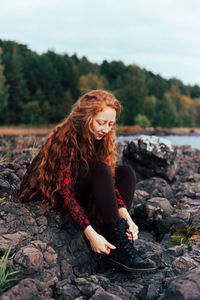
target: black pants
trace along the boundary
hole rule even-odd
[[[90,210],[89,214],[94,218],[97,217],[95,214],[100,215],[102,220],[105,225],[112,222],[117,222],[119,219],[118,208],[113,179],[111,171],[105,163],[101,162],[95,162],[90,165],[89,170],[86,175],[79,176],[75,185],[75,191],[77,200],[86,210],[86,211]],[[127,210],[130,210],[133,199],[136,183],[136,176],[134,170],[129,166],[118,166],[115,173],[116,187],[118,188],[119,192],[123,199],[123,201],[127,208]],[[91,213],[92,206],[96,208]],[[88,203],[92,203],[92,205],[88,205]]]

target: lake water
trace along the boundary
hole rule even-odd
[[[193,149],[194,148],[200,149],[200,136],[180,136],[171,135],[167,136],[164,136],[160,137],[166,139],[170,141],[172,145],[191,145]],[[117,137],[117,141],[129,141],[137,138],[139,136],[134,135],[130,136],[122,136],[122,135]]]

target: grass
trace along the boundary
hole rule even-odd
[[[32,160],[36,155],[38,151],[39,146],[34,140],[34,143],[32,147],[31,154],[30,152],[31,155]]]
[[[3,205],[10,203],[5,199],[7,198],[3,197],[1,198],[0,199],[0,206]]]
[[[199,192],[200,190],[200,183],[197,183],[195,186],[195,192]]]
[[[4,156],[0,156],[0,163],[5,162],[5,157]]]
[[[15,127],[1,127],[0,130],[0,136],[9,135],[16,135],[18,136],[23,135],[21,136],[28,135],[48,135],[52,129],[51,126],[47,128],[34,128],[32,127],[28,128],[17,126]]]
[[[19,135],[17,136],[24,135],[48,135],[51,131],[56,125],[57,124],[50,124],[46,125],[40,126],[35,125],[35,126],[31,125],[27,125],[7,126],[1,126],[0,129],[0,136],[9,135]],[[173,135],[174,131],[175,133],[179,132],[181,134],[182,132],[187,133],[191,132],[191,130],[199,130],[199,128],[181,128],[183,127],[175,128],[163,128],[159,127],[155,128],[146,128],[142,129],[139,125],[127,126],[117,125],[116,128],[117,134],[134,134],[142,132],[144,130],[149,130],[150,132],[154,130],[167,130],[171,132]]]
[[[142,130],[143,130],[139,125],[129,126],[123,126],[117,125],[116,128],[116,132],[118,135],[123,134],[135,134]]]
[[[185,248],[188,248],[189,244],[195,244],[200,238],[200,226],[194,226],[190,225],[183,229],[180,228],[176,228],[175,232],[171,235],[172,241],[173,244],[178,245]]]
[[[20,271],[8,272],[7,271],[7,263],[8,259],[11,249],[10,247],[4,254],[0,261],[0,295],[8,288],[7,284],[11,281],[16,280],[16,278],[9,278],[9,277],[14,275],[18,273]]]
[[[5,150],[6,154],[4,155],[0,155],[0,163],[3,162],[9,161],[11,157],[11,143],[10,141],[6,141],[5,146]]]
[[[48,125],[48,127],[27,127],[20,125],[22,126],[15,126],[11,127],[7,126],[0,127],[0,136],[5,136],[3,135],[10,136],[15,135],[19,136],[23,136],[28,135],[28,136],[35,135],[40,135],[44,136],[48,135],[51,131],[56,125],[50,124],[52,125]],[[121,126],[117,125],[116,128],[117,135],[118,134],[134,134],[142,130],[140,126],[136,125],[132,126]]]

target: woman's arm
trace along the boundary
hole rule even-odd
[[[69,170],[66,175],[66,176],[61,185],[61,188],[60,193],[64,199],[65,206],[69,214],[80,227],[80,228],[83,232],[89,241],[92,249],[94,252],[102,254],[109,254],[111,249],[115,249],[115,246],[111,244],[101,235],[96,232],[90,224],[90,222],[84,210],[79,204],[75,196],[74,187],[74,183],[71,171]]]
[[[128,211],[125,207],[122,207],[118,208],[118,210],[120,217],[126,219],[127,223],[129,227],[130,228],[128,228],[126,233],[129,239],[130,240],[134,240],[138,239],[138,234],[139,230],[138,227],[133,221],[131,217],[128,212]]]
[[[97,253],[102,254],[106,254],[108,255],[112,249],[116,249],[116,247],[110,243],[101,235],[96,232],[90,224],[89,227],[88,225],[84,231],[83,231],[88,240],[89,240],[92,250]]]
[[[91,224],[87,216],[83,207],[81,207],[76,198],[75,192],[74,189],[74,181],[73,179],[71,170],[68,170],[66,176],[61,184],[61,188],[59,192],[63,198],[64,204],[68,213],[72,218],[79,226],[82,232],[83,231],[84,231],[87,226]]]

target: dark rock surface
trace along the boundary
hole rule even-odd
[[[60,300],[69,299],[156,299],[162,300],[171,299],[200,299],[200,219],[199,215],[200,209],[200,150],[195,150],[188,146],[174,147],[176,166],[176,172],[171,180],[159,176],[154,172],[138,181],[131,214],[134,220],[140,229],[139,239],[135,242],[135,246],[144,258],[149,258],[156,262],[158,269],[154,274],[132,274],[119,270],[114,270],[101,261],[91,250],[84,236],[79,230],[69,216],[53,211],[47,213],[42,204],[37,202],[27,204],[13,203],[13,199],[19,187],[20,181],[32,158],[33,148],[30,141],[25,146],[26,152],[18,146],[13,137],[11,144],[15,142],[15,147],[11,147],[10,160],[0,162],[0,258],[10,246],[11,250],[8,261],[8,272],[19,270],[17,274],[13,276],[14,280],[7,285],[8,289],[0,296],[1,300],[20,299],[56,299]],[[2,138],[0,145],[2,156],[6,156],[5,142]],[[118,145],[119,157],[122,157],[120,151],[128,144]]]
[[[168,140],[154,136],[141,135],[137,139],[132,141],[128,143],[124,150],[124,155],[123,159],[125,163],[130,164],[135,168],[136,172],[140,174],[142,178],[146,178],[155,176],[163,178],[171,182],[176,174],[177,166],[175,158],[176,158],[176,153],[170,144]]]

